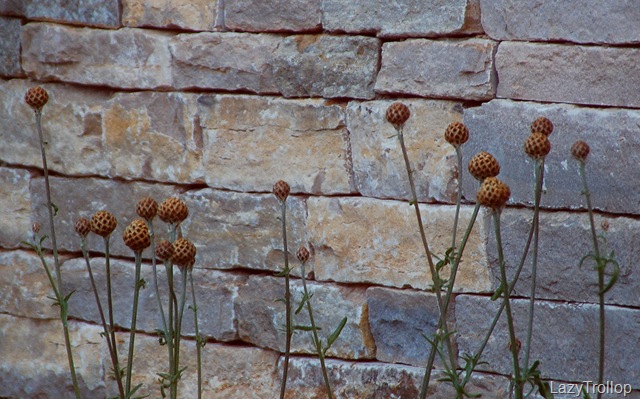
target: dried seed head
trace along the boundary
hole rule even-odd
[[[135,252],[141,251],[151,245],[151,241],[149,231],[147,224],[144,220],[140,219],[135,219],[128,225],[123,233],[123,240],[128,247]]]
[[[285,202],[290,192],[290,188],[289,184],[282,180],[278,180],[273,187],[273,193],[281,202]]]
[[[38,222],[34,222],[32,225],[32,229],[31,229],[33,234],[38,234],[41,228],[41,226]]]
[[[459,122],[454,122],[449,124],[445,131],[445,140],[449,143],[455,147],[466,143],[469,137],[469,130],[463,123]]]
[[[185,238],[178,238],[173,244],[173,252],[172,259],[175,264],[181,268],[192,269],[195,262],[196,250],[195,245]]]
[[[152,198],[148,197],[145,197],[138,201],[136,207],[136,211],[139,216],[148,221],[150,221],[156,216],[158,209],[158,205],[156,201]]]
[[[386,120],[390,123],[397,129],[403,126],[404,124],[409,118],[411,114],[409,108],[404,104],[400,102],[395,102],[388,107],[386,113]]]
[[[25,102],[36,112],[40,111],[47,102],[49,98],[48,94],[46,90],[39,86],[36,86],[31,88],[26,92],[25,97]]]
[[[579,140],[574,143],[571,148],[571,153],[573,157],[579,161],[583,162],[587,160],[586,159],[590,152],[590,148],[588,144],[586,142]]]
[[[479,203],[484,206],[495,209],[500,208],[505,205],[509,198],[511,193],[509,187],[500,180],[494,177],[487,177],[482,183],[480,188],[477,193],[476,198]]]
[[[188,208],[184,202],[180,199],[175,197],[169,197],[162,202],[159,206],[157,212],[158,217],[163,221],[167,223],[173,224],[177,224],[182,222],[188,217],[189,213]]]
[[[531,134],[526,140],[524,146],[524,150],[531,158],[536,159],[544,158],[551,150],[551,145],[549,141],[547,136],[541,133],[536,132]]]
[[[75,226],[75,230],[78,235],[82,238],[84,238],[90,233],[91,229],[91,224],[89,220],[85,218],[80,218],[76,221]]]
[[[300,247],[296,254],[298,260],[303,263],[308,261],[310,256],[308,249],[303,246],[301,247]]]
[[[544,134],[545,136],[549,136],[552,132],[554,128],[553,124],[548,118],[540,116],[531,124],[530,130],[531,128],[531,133],[536,133],[536,132]]]
[[[494,177],[498,175],[500,171],[500,164],[490,153],[482,151],[478,153],[470,160],[468,165],[468,169],[471,175],[478,180],[481,181],[489,177]]]
[[[114,231],[117,226],[117,221],[114,215],[107,211],[97,211],[92,217],[90,222],[91,224],[91,231],[94,233],[103,237],[107,237]]]
[[[162,260],[168,260],[172,258],[174,252],[174,248],[172,243],[168,241],[164,240],[162,240],[157,244],[156,248],[156,252],[155,253],[156,257]]]

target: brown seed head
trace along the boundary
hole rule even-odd
[[[165,240],[161,240],[157,245],[155,255],[156,253],[156,257],[162,260],[167,260],[172,258],[174,252],[174,248],[172,243],[168,241]]]
[[[91,224],[89,220],[85,218],[80,218],[76,221],[75,226],[75,230],[78,235],[82,238],[85,238],[91,231]]]
[[[38,234],[41,228],[41,226],[38,222],[34,222],[32,225],[32,229],[31,229],[33,234]]]
[[[586,160],[586,159],[590,152],[590,148],[588,144],[586,142],[579,140],[574,143],[571,148],[571,153],[574,158],[581,162],[587,161]]]
[[[477,193],[476,198],[479,203],[484,206],[495,209],[500,208],[505,205],[509,198],[511,193],[509,187],[500,180],[494,177],[487,177],[482,183],[480,188]]]
[[[489,177],[494,177],[498,175],[500,171],[500,164],[490,153],[482,151],[478,153],[470,160],[468,165],[468,169],[471,175],[478,180],[481,181]]]
[[[25,97],[25,102],[36,112],[40,111],[47,102],[49,98],[48,94],[46,90],[39,86],[36,86],[31,88],[26,92]]]
[[[189,213],[188,208],[184,202],[180,199],[175,197],[169,197],[162,202],[159,206],[157,212],[158,217],[163,221],[167,223],[173,224],[177,224],[182,222],[188,217]]]
[[[551,150],[551,145],[549,141],[547,136],[541,133],[535,133],[531,134],[526,140],[524,146],[524,150],[531,158],[536,159],[544,158]]]
[[[303,263],[307,262],[309,260],[310,254],[308,250],[308,249],[303,246],[301,247],[300,247],[296,254],[298,260]]]
[[[150,221],[156,216],[158,209],[158,205],[156,201],[152,198],[148,197],[145,197],[138,201],[136,207],[136,211],[139,216],[148,221]]]
[[[445,140],[449,143],[455,147],[466,143],[469,137],[469,130],[463,123],[459,122],[454,122],[449,124],[445,131]]]
[[[548,118],[540,116],[531,124],[531,133],[536,133],[536,132],[544,134],[545,136],[549,136],[552,132],[554,128],[553,124]]]
[[[290,188],[289,184],[282,180],[278,180],[273,187],[273,193],[281,202],[285,202],[290,192]]]
[[[181,268],[192,269],[195,262],[196,250],[195,245],[185,238],[178,238],[173,244],[173,253],[172,258],[173,262]]]
[[[404,104],[400,102],[395,102],[388,107],[386,113],[386,120],[390,123],[397,129],[403,126],[404,124],[409,118],[411,114],[409,108]]]
[[[135,252],[141,251],[151,245],[150,233],[146,222],[141,219],[135,219],[128,225],[123,233],[123,240],[128,247]]]
[[[97,211],[92,217],[90,222],[91,224],[91,231],[94,233],[103,237],[107,237],[114,231],[117,226],[117,221],[114,215],[107,211]]]

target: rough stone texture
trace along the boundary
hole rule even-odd
[[[226,28],[233,30],[255,32],[270,31],[274,32],[291,31],[297,32],[312,31],[320,29],[322,16],[321,5],[321,0],[274,0],[270,1],[254,0],[234,0],[225,2],[224,19]]]
[[[110,162],[109,175],[129,178],[140,178],[152,180],[186,183],[202,182],[202,133],[197,116],[196,95],[172,93],[144,92],[129,94],[117,94],[106,103],[102,114],[104,141],[104,155]]]
[[[183,223],[183,231],[198,247],[198,266],[208,268],[248,268],[262,270],[281,271],[283,266],[283,250],[281,212],[280,204],[273,194],[263,194],[259,195],[229,192],[206,189],[187,193],[185,199],[191,207],[191,217]],[[307,245],[307,236],[305,227],[306,207],[301,199],[291,196],[287,199],[287,233],[290,261],[294,261],[297,249],[302,245]]]
[[[553,212],[540,214],[540,241],[536,284],[537,288],[537,297],[546,299],[598,303],[598,280],[593,261],[587,260],[583,266],[579,267],[580,260],[586,255],[593,252],[593,246],[587,213],[578,214]],[[606,295],[606,303],[627,306],[640,306],[640,298],[636,294],[640,281],[640,276],[633,270],[640,260],[640,251],[636,244],[639,238],[640,224],[635,219],[596,216],[596,233],[605,235],[607,242],[605,246],[602,242],[600,248],[602,255],[608,255],[613,250],[620,267],[620,274],[618,282]],[[503,212],[501,223],[504,251],[509,268],[508,275],[513,276],[521,258],[528,234],[532,217],[532,211],[513,210],[509,209]],[[515,288],[517,295],[529,297],[531,281],[531,254]],[[494,278],[494,286],[498,287],[499,271],[494,235],[489,232],[488,252]],[[613,264],[607,267],[607,273],[613,272]],[[604,223],[607,229],[602,228]],[[492,230],[492,225],[487,227]]]
[[[278,89],[275,83],[272,71],[272,55],[282,40],[278,35],[263,34],[233,33],[221,33],[178,34],[170,40],[170,48],[172,59],[172,73],[175,87],[181,89],[199,88],[232,91],[248,91],[263,94],[277,93]]]
[[[287,37],[283,40],[274,54],[273,67],[274,80],[280,92],[286,97],[313,97],[336,98],[346,97],[368,99],[375,97],[374,87],[379,60],[379,51],[380,43],[378,39],[363,37],[317,35],[297,35]]]
[[[384,201],[362,198],[310,198],[308,202],[309,214],[307,222],[311,242],[315,249],[315,273],[318,280],[359,283],[370,283],[398,287],[409,287],[424,289],[431,286],[431,277],[421,241],[414,210],[406,202]],[[479,217],[467,244],[455,285],[456,291],[485,291],[490,288],[491,282],[486,263],[485,239],[482,230],[483,218]],[[421,212],[431,252],[443,257],[447,248],[451,246],[451,237],[455,206],[421,206]],[[460,215],[458,239],[471,219],[472,208],[462,207]]]
[[[583,1],[577,0],[557,2],[538,0],[524,2],[515,0],[480,0],[482,11],[482,25],[489,36],[497,40],[563,41],[582,43],[596,43],[611,44],[638,43],[640,39],[640,28],[637,22],[640,18],[640,10],[634,0],[625,0],[614,2],[602,2],[597,0]]]
[[[543,378],[552,377],[559,380],[574,381],[596,380],[598,364],[598,306],[590,304],[571,304],[548,302],[537,302],[534,314],[534,329],[531,359],[541,361],[540,370]],[[607,310],[607,337],[605,371],[606,379],[618,383],[628,383],[638,390],[640,383],[640,368],[637,341],[637,330],[640,323],[640,312],[636,309],[619,308],[609,306]],[[460,336],[458,342],[460,353],[470,353],[476,350],[484,336],[499,306],[499,302],[492,302],[489,298],[462,295],[456,299],[456,319],[462,321],[457,324],[456,328]],[[506,326],[506,319],[503,315],[487,345],[482,358],[487,364],[477,367],[483,370],[493,370],[503,373],[510,373],[511,363],[508,346],[508,332]],[[516,322],[516,334],[524,342],[526,319],[528,315],[528,300],[515,300],[512,307]],[[565,360],[571,357],[571,363]]]
[[[578,163],[570,156],[570,147],[577,140],[586,140],[592,149],[585,168],[594,207],[607,212],[636,214],[640,200],[640,188],[628,182],[640,179],[638,151],[640,144],[638,129],[640,122],[640,111],[635,110],[582,108],[568,105],[545,105],[526,102],[515,102],[504,100],[494,100],[480,106],[465,110],[464,121],[471,131],[469,142],[463,148],[464,157],[468,160],[479,151],[490,151],[502,165],[500,176],[511,188],[511,202],[533,204],[533,162],[522,150],[524,141],[530,133],[530,123],[540,116],[547,116],[556,127],[550,138],[552,149],[545,161],[545,193],[542,199],[542,206],[566,209],[585,208],[585,201],[581,196],[582,186],[578,172]],[[478,186],[476,182],[465,176],[464,191],[466,198],[473,199]]]
[[[0,346],[0,396],[14,398],[48,398],[73,397],[73,388],[69,372],[62,327],[59,320],[36,320],[0,314]],[[105,397],[104,372],[100,356],[100,337],[98,328],[73,322],[69,322],[71,341],[80,390],[83,397]]]
[[[362,399],[395,399],[418,398],[420,390],[421,382],[425,368],[388,364],[361,362],[356,363],[344,361],[328,360],[327,366],[333,391],[337,398]],[[287,399],[304,398],[318,399],[327,396],[319,363],[316,359],[300,358],[293,357],[290,366]],[[481,394],[483,398],[502,399],[508,398],[508,381],[503,377],[479,373],[475,373],[467,387],[469,392]],[[427,397],[435,399],[449,399],[455,396],[455,391],[450,384],[437,380],[444,377],[443,373],[434,370]]]
[[[478,31],[477,23],[472,24],[469,20],[476,13],[470,12],[468,3],[474,3],[466,0],[458,0],[445,2],[430,0],[404,0],[391,3],[379,0],[360,0],[347,2],[339,0],[326,0],[322,2],[323,20],[323,27],[330,31],[357,33],[375,33],[381,37],[412,36],[430,37],[458,33],[465,31]]]
[[[31,199],[29,193],[29,188],[30,174],[27,170],[11,169],[0,166],[0,201],[3,205],[0,208],[0,246],[4,248],[12,248],[23,246],[22,242],[31,239]]]
[[[623,48],[592,46],[575,46],[563,44],[548,44],[517,42],[502,42],[496,54],[495,64],[499,78],[497,96],[503,98],[609,106],[640,107],[640,93],[634,89],[640,85],[640,65],[636,62],[640,56],[640,48]]]
[[[348,320],[340,336],[327,352],[327,356],[351,359],[370,359],[375,357],[375,346],[369,329],[365,289],[351,289],[331,285],[308,282],[307,286],[311,295],[315,322],[322,330],[318,332],[321,340],[326,343],[326,339],[346,316]],[[284,278],[251,276],[245,285],[240,287],[237,302],[238,328],[240,339],[258,346],[284,352],[285,342],[285,308],[283,302],[275,301],[284,296]],[[311,339],[311,332],[299,331],[294,334],[292,342],[292,352],[310,354],[315,352]],[[294,310],[299,304],[303,292],[300,280],[291,280],[291,289]],[[294,319],[294,324],[309,326],[308,312],[303,310]],[[290,266],[296,267],[297,263]]]
[[[392,101],[373,101],[371,102],[351,102],[347,109],[347,127],[349,131],[355,182],[358,192],[367,197],[410,199],[411,193],[405,163],[395,128],[385,120],[385,113]],[[404,126],[403,133],[414,176],[418,198],[421,202],[434,201],[455,203],[455,197],[457,192],[456,175],[456,161],[454,148],[444,140],[444,132],[449,123],[462,121],[462,108],[460,102],[407,100],[401,101],[411,109],[411,116]]]
[[[435,294],[421,292],[393,290],[379,287],[372,287],[367,290],[367,296],[369,323],[376,345],[376,358],[381,361],[392,363],[404,363],[420,367],[424,367],[432,347],[424,337],[432,338],[436,330],[439,319],[439,310]],[[449,313],[453,314],[454,304],[450,303]],[[436,364],[442,364],[437,357]]]
[[[3,0],[0,4],[0,13],[28,18],[28,19],[54,21],[65,22],[71,24],[97,26],[95,27],[118,28],[120,25],[120,19],[119,4],[118,0],[87,0],[70,2],[65,0],[49,0],[45,1],[37,0]]]
[[[20,36],[21,24],[19,19],[0,17],[0,34],[3,38],[2,42],[0,42],[0,76],[18,76],[22,75],[22,71],[20,61]]]
[[[204,167],[208,172],[204,178],[209,186],[244,191],[271,191],[276,180],[286,180],[290,185],[293,193],[331,194],[352,192],[351,169],[343,110],[339,105],[333,105],[321,100],[289,100],[274,98],[258,98],[254,96],[233,96],[217,95],[199,98],[199,114],[204,136]]]
[[[22,27],[22,55],[23,69],[33,79],[61,81],[90,85],[98,85],[128,89],[154,89],[171,87],[170,57],[167,34],[137,29],[124,28],[116,31],[69,27],[44,23],[30,23]]]
[[[176,29],[181,29],[201,31],[213,30],[215,26],[217,5],[217,0],[154,0],[150,1],[140,0],[122,0],[122,21],[125,26],[132,27],[145,27],[145,26]]]
[[[403,94],[442,98],[459,98],[467,100],[487,100],[493,98],[495,94],[497,81],[493,70],[494,66],[493,55],[497,44],[490,40],[473,38],[461,40],[442,40],[412,39],[399,42],[389,42],[382,45],[382,65],[375,86],[376,92],[384,94]]]
[[[90,219],[93,214],[100,210],[107,210],[114,214],[118,221],[118,226],[110,238],[110,251],[112,255],[132,257],[134,253],[122,242],[122,234],[128,223],[139,217],[135,212],[136,202],[147,195],[159,202],[167,197],[180,195],[175,187],[169,186],[140,183],[130,183],[90,178],[81,179],[51,177],[50,181],[53,203],[58,206],[59,212],[55,219],[58,249],[76,251],[80,251],[80,240],[74,229],[74,225],[78,218],[83,217]],[[32,220],[40,222],[42,226],[41,235],[48,235],[48,213],[45,205],[46,201],[44,183],[44,178],[32,179],[30,187],[32,202]],[[87,247],[93,251],[104,252],[104,239],[92,233],[87,238]],[[154,224],[160,238],[168,238],[165,224],[157,219]],[[50,240],[46,240],[43,244],[48,249],[51,245]],[[142,255],[147,256],[148,250]]]

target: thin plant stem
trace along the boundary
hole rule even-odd
[[[177,399],[177,395],[178,391],[177,386],[179,378],[179,363],[176,361],[179,354],[178,327],[178,301],[174,286],[174,271],[172,261],[165,262],[169,292],[169,318],[168,325],[170,330],[168,342],[171,341],[169,348],[170,373],[170,399]],[[177,235],[176,225],[172,224],[169,225],[169,234],[171,243],[175,242]]]
[[[105,268],[107,291],[107,304],[109,316],[109,335],[108,339],[111,339],[111,344],[114,349],[114,353],[116,357],[116,363],[119,364],[117,350],[117,344],[115,334],[114,311],[112,294],[111,279],[110,254],[110,248],[109,244],[110,236],[107,236],[103,238],[105,249]],[[120,379],[123,371],[119,369],[114,371],[120,375]]]
[[[151,221],[147,221],[151,239],[152,265],[153,278],[154,282],[155,295],[157,299],[159,311],[161,319],[162,327],[165,340],[169,339],[168,338],[168,332],[166,319],[164,309],[160,295],[157,272],[157,262],[155,252],[156,246],[155,239],[155,235],[152,222]]]
[[[140,291],[144,284],[144,282],[141,278],[141,273],[142,251],[135,251],[135,284],[132,314],[130,334],[126,374],[126,390],[127,394],[130,394],[132,388],[131,383],[133,371],[133,364],[134,350],[136,330],[139,295]]]
[[[181,329],[186,300],[187,276],[187,272],[186,267],[181,267],[181,294],[178,306],[179,308],[179,312],[177,318],[176,328],[175,335],[176,333],[175,350],[175,358],[174,362],[176,369],[177,376],[182,372],[179,368],[180,362]],[[179,379],[176,376],[176,382],[173,387],[177,399],[177,383]]]
[[[461,206],[462,194],[462,155],[460,146],[456,144],[455,148],[456,152],[457,166],[457,174],[458,186],[456,198],[456,207],[454,219],[451,248],[455,251],[457,238],[457,232],[459,220],[459,215]]]
[[[202,395],[202,349],[201,349],[204,343],[201,337],[199,332],[198,317],[198,310],[193,279],[193,273],[190,268],[188,273],[190,282],[192,297],[193,305],[192,309],[194,314],[194,325],[197,348],[196,356],[197,366],[198,394],[198,399],[201,399]]]
[[[283,373],[281,386],[280,399],[284,399],[286,388],[291,348],[291,343],[293,334],[291,308],[290,275],[288,256],[288,250],[286,224],[286,199],[281,202],[281,210],[282,232],[283,239],[284,261],[285,264],[283,272],[285,279],[285,295],[284,299],[285,303],[286,331],[285,354],[283,369]]]

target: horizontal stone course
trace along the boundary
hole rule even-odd
[[[0,14],[5,14],[37,20],[57,21],[72,24],[111,28],[116,28],[120,27],[120,17],[119,4],[118,0],[86,0],[70,3],[64,0],[49,0],[45,2],[37,0],[5,0],[0,5]]]
[[[15,18],[9,18],[0,16],[0,34],[3,38],[2,42],[0,42],[0,76],[12,77],[21,76],[22,72],[20,57],[20,37],[21,23],[19,19]]]
[[[322,16],[321,7],[322,0],[274,0],[266,2],[259,0],[237,0],[224,3],[224,20],[226,28],[235,31],[260,32],[270,31],[277,32],[287,31],[302,32],[320,29]]]
[[[122,19],[123,25],[131,27],[155,27],[205,31],[214,29],[217,13],[217,0],[154,0],[150,1],[146,0],[122,0]]]

